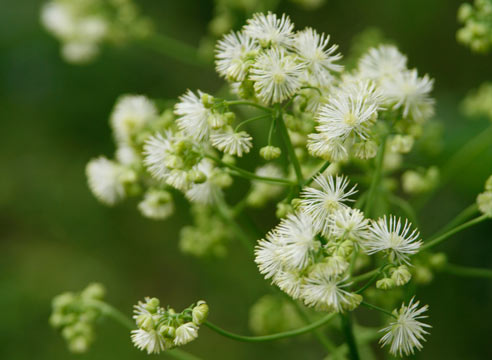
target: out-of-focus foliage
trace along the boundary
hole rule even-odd
[[[84,173],[85,165],[89,159],[101,153],[111,154],[112,148],[107,117],[117,97],[123,93],[145,93],[156,98],[175,98],[189,88],[219,89],[222,85],[213,72],[191,67],[134,46],[108,49],[89,67],[73,67],[61,61],[57,42],[42,30],[38,20],[41,1],[12,1],[4,4],[0,16],[0,161],[2,172],[0,179],[0,301],[2,312],[0,359],[143,359],[148,357],[131,346],[128,332],[108,322],[100,324],[93,351],[82,357],[68,354],[62,340],[48,325],[51,298],[63,289],[81,289],[90,281],[96,280],[108,285],[108,300],[128,314],[135,300],[151,294],[157,296],[165,303],[187,304],[204,297],[214,310],[214,318],[226,327],[246,334],[249,308],[266,293],[265,282],[239,246],[231,246],[229,256],[221,260],[198,260],[181,254],[178,248],[179,229],[188,224],[189,210],[183,201],[177,200],[174,217],[163,222],[156,222],[139,217],[133,203],[113,210],[104,208],[89,194]],[[367,27],[378,27],[384,37],[396,42],[419,69],[436,79],[437,117],[442,120],[447,145],[433,160],[445,159],[489,122],[484,117],[470,123],[459,111],[458,104],[467,92],[492,76],[489,57],[475,57],[456,43],[452,35],[458,30],[455,14],[462,1],[447,0],[400,2],[388,0],[378,2],[329,0],[315,12],[302,10],[292,3],[281,3],[278,12],[288,12],[299,29],[308,25],[330,34],[346,47],[340,50],[348,55],[350,41]],[[491,317],[491,287],[481,280],[463,279],[438,274],[440,281],[419,289],[419,297],[429,303],[441,304],[432,308],[433,332],[420,359],[484,359],[492,357],[486,335],[492,331],[486,319]],[[481,191],[492,166],[492,153],[490,148],[438,195],[419,217],[427,219],[421,226],[424,235],[431,234],[468,204]],[[145,1],[139,2],[142,12],[153,19],[158,30],[194,45],[205,35],[214,11],[213,1]],[[224,359],[279,358],[321,358],[322,354],[303,342],[285,342],[250,345],[227,341],[202,328],[199,341],[186,346],[192,352]],[[489,223],[459,235],[445,246],[450,259],[486,267],[490,262]],[[268,209],[252,219],[262,231],[268,230],[276,209]],[[458,323],[449,314],[458,310],[468,314]],[[259,135],[268,129],[257,129]]]

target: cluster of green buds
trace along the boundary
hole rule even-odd
[[[92,283],[79,293],[67,292],[61,294],[55,297],[52,302],[52,313],[50,317],[50,324],[55,328],[61,331],[62,336],[67,342],[69,350],[75,353],[82,353],[87,351],[94,339],[94,324],[101,314],[100,310],[94,304],[95,301],[101,301],[105,294],[105,288],[100,284],[96,283]]]
[[[484,116],[488,117],[491,122],[492,120],[492,83],[488,82],[484,82],[480,87],[469,94],[465,99],[463,103],[463,109],[466,115],[471,116]]]
[[[402,286],[406,284],[410,281],[412,276],[409,269],[406,265],[402,265],[398,266],[392,266],[384,272],[384,277],[376,282],[376,287],[380,289],[386,290],[391,289],[398,286]]]
[[[492,0],[475,0],[473,5],[468,3],[465,3],[461,5],[458,11],[458,19],[464,26],[457,31],[457,40],[462,43],[469,46],[474,51],[484,53],[489,51],[492,46]]]
[[[404,172],[401,178],[402,186],[403,190],[407,193],[413,195],[422,194],[432,190],[438,185],[439,179],[439,170],[436,166],[432,166],[427,169],[408,170]]]
[[[477,198],[477,203],[478,207],[481,212],[489,217],[492,217],[492,174],[487,180],[485,184],[485,191],[479,194]]]
[[[203,301],[199,301],[179,313],[169,307],[165,309],[161,307],[159,299],[146,297],[144,302],[139,302],[135,307],[135,313],[134,317],[138,329],[131,332],[131,338],[135,346],[141,350],[147,351],[147,354],[156,353],[189,343],[198,337],[199,326],[207,319],[209,309],[207,304]]]

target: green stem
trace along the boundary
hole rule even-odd
[[[225,101],[225,104],[228,105],[241,105],[254,107],[270,113],[273,111],[273,110],[267,107],[257,104],[253,102],[246,101],[240,100],[233,100],[229,101]]]
[[[376,310],[394,318],[396,318],[394,314],[393,314],[389,311],[374,305],[366,302],[364,301],[362,301],[361,304],[362,305],[366,307],[371,309]]]
[[[382,171],[384,156],[385,151],[386,137],[383,137],[378,152],[376,159],[376,165],[370,187],[368,191],[368,195],[365,203],[364,212],[366,216],[370,216],[373,204],[375,198],[376,190],[381,180]]]
[[[303,183],[303,186],[307,186],[311,184],[317,176],[321,174],[329,167],[331,163],[330,161],[327,161],[320,167],[321,168],[317,171],[309,178]]]
[[[476,203],[473,203],[473,204],[469,206],[462,211],[452,220],[440,230],[438,232],[435,236],[442,234],[447,231],[461,224],[465,221],[467,220],[477,213],[478,213],[478,207]]]
[[[340,314],[341,320],[342,330],[344,333],[349,350],[349,356],[351,360],[358,360],[360,359],[358,350],[353,330],[352,322],[351,313],[346,314]]]
[[[336,347],[320,329],[315,329],[313,332],[316,337],[321,344],[326,348],[330,354],[333,354],[337,349]],[[304,309],[300,306],[298,302],[289,297],[288,297],[291,302],[295,307],[298,313],[307,324],[310,324],[312,321],[309,316]]]
[[[443,268],[444,272],[454,275],[458,276],[467,277],[474,277],[481,278],[492,279],[492,270],[490,269],[475,268],[456,265],[448,264]]]
[[[248,123],[265,118],[270,116],[269,114],[265,114],[263,115],[257,116],[243,121],[237,125],[234,131],[237,132],[241,126],[242,126]]]
[[[379,269],[375,269],[377,270],[374,274],[370,279],[363,287],[356,291],[357,294],[360,294],[376,281],[377,279],[383,271],[386,266],[390,264],[386,263],[385,263]]]
[[[413,208],[408,201],[402,198],[388,192],[387,196],[389,201],[401,209],[412,223],[418,228],[419,224],[417,216]]]
[[[351,282],[355,283],[366,280],[366,279],[370,279],[371,277],[379,272],[379,269],[374,269],[368,272],[351,278]]]
[[[290,139],[287,128],[285,125],[282,115],[282,109],[277,107],[275,117],[282,137],[286,148],[287,148],[288,155],[293,165],[296,174],[297,180],[299,187],[303,186],[304,181],[300,164]]]
[[[326,324],[331,321],[335,314],[329,314],[319,320],[314,322],[307,326],[293,330],[278,333],[269,335],[259,336],[247,336],[235,334],[225,330],[207,321],[204,324],[219,334],[225,337],[235,340],[245,342],[261,342],[278,340],[282,339],[296,336],[308,333]]]
[[[453,235],[461,231],[481,222],[489,218],[484,214],[471,220],[452,229],[439,236],[435,237],[428,241],[421,247],[419,251],[423,251],[433,247],[437,245]]]
[[[162,34],[154,34],[139,40],[139,44],[161,53],[184,63],[205,68],[213,69],[213,63],[202,58],[194,47]]]
[[[135,323],[129,318],[121,312],[112,306],[102,301],[96,300],[87,300],[86,303],[100,310],[102,314],[114,320],[125,327],[130,331],[135,329]],[[174,358],[178,360],[201,360],[200,358],[186,352],[182,350],[176,349],[166,350],[163,354],[167,355]]]
[[[226,163],[219,159],[211,155],[205,154],[204,157],[208,158],[214,161],[218,164],[222,166],[226,167],[234,171],[236,175],[243,177],[250,180],[256,180],[265,182],[270,183],[283,185],[288,186],[297,185],[291,181],[286,179],[267,177],[263,177],[251,172],[245,170],[234,165]]]

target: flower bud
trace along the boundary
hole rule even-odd
[[[154,323],[152,315],[148,314],[140,314],[142,315],[138,315],[136,319],[136,323],[139,328],[144,330],[149,331],[154,328]]]
[[[160,302],[158,298],[152,297],[154,298],[147,298],[146,300],[146,304],[144,305],[145,309],[151,313],[151,314],[156,313],[160,305]]]
[[[219,129],[223,127],[227,124],[225,116],[223,114],[217,113],[214,112],[209,115],[207,119],[208,124],[209,124],[212,129]]]
[[[488,191],[492,191],[492,174],[487,180],[485,184],[485,190]]]
[[[174,327],[167,325],[162,325],[159,329],[159,333],[163,336],[169,338],[174,338],[176,333],[176,329]]]
[[[82,298],[91,299],[96,299],[100,300],[104,297],[106,292],[105,288],[102,284],[98,283],[91,283],[81,292],[81,296]]]
[[[481,212],[489,217],[492,217],[492,191],[486,191],[486,192],[479,194],[477,198],[477,203],[478,207]]]
[[[260,156],[266,160],[269,161],[278,158],[281,154],[281,149],[277,147],[269,145],[269,146],[262,147],[260,150]]]
[[[293,208],[292,205],[281,202],[277,204],[276,215],[279,219],[286,217],[288,214],[293,212]]]
[[[392,289],[395,285],[395,283],[393,279],[389,278],[384,278],[380,280],[379,279],[376,283],[376,287],[379,289],[386,290]]]
[[[408,269],[406,265],[402,265],[392,271],[391,279],[395,282],[396,286],[402,286],[409,282],[412,276]]]
[[[192,316],[193,322],[197,325],[201,325],[206,319],[208,315],[209,309],[208,305],[203,301],[199,301],[192,311]]]
[[[359,306],[363,299],[362,295],[354,293],[351,293],[350,296],[346,297],[348,302],[342,305],[342,306],[344,310],[352,311]]]
[[[406,135],[402,135],[398,134],[393,137],[390,142],[391,151],[404,154],[410,152],[412,148],[414,143],[414,139],[412,136]]]
[[[207,176],[201,171],[200,170],[192,169],[187,173],[188,180],[194,183],[199,184],[203,183],[207,180]]]
[[[429,258],[429,265],[435,269],[439,269],[443,268],[444,264],[445,266],[447,262],[447,257],[445,253],[435,253],[437,254],[432,254]]]
[[[214,104],[214,97],[208,94],[205,93],[201,95],[201,100],[203,105],[207,108],[211,108]]]
[[[368,141],[359,142],[355,144],[354,145],[354,155],[358,158],[364,160],[370,159],[375,157],[377,154],[378,149],[378,145],[374,141],[370,140]]]

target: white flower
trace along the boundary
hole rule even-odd
[[[126,95],[119,98],[111,115],[111,123],[114,133],[116,139],[121,142],[126,143],[130,141],[132,136],[136,135],[150,120],[157,116],[157,110],[154,104],[147,97],[139,95]]]
[[[203,183],[193,184],[190,189],[186,191],[185,196],[190,202],[202,204],[211,204],[215,202],[221,193],[221,189],[218,185],[214,183],[213,178],[213,173],[215,169],[214,165],[212,161],[207,159],[203,159],[194,169],[203,173],[207,178]]]
[[[326,72],[330,71],[339,72],[343,70],[343,66],[334,63],[343,57],[340,53],[335,53],[339,45],[332,45],[331,47],[327,48],[329,42],[330,36],[321,35],[311,28],[306,28],[306,29],[297,33],[295,39],[294,46],[299,56],[306,64],[309,71],[316,77],[318,77],[330,79]]]
[[[196,325],[192,322],[189,322],[179,326],[176,330],[176,336],[174,339],[174,344],[178,346],[183,345],[192,341],[198,337],[198,326]]]
[[[392,109],[402,109],[404,118],[409,116],[416,121],[422,121],[433,115],[433,108],[434,100],[429,95],[433,87],[433,80],[426,75],[422,78],[419,78],[416,69],[402,72],[392,79],[389,79],[382,82],[382,88],[384,95],[390,103],[394,104]]]
[[[371,48],[359,61],[358,67],[361,77],[378,81],[389,78],[393,78],[402,72],[406,70],[407,57],[401,54],[395,46],[389,45],[382,45],[377,48]]]
[[[164,135],[158,133],[148,138],[144,146],[144,164],[152,175],[157,179],[166,180],[170,174],[170,170],[167,166],[167,160],[173,150],[172,143],[173,136],[172,132],[168,131]]]
[[[219,150],[231,155],[242,157],[243,153],[248,153],[253,146],[251,142],[252,138],[249,134],[244,131],[236,132],[230,127],[223,130],[220,130],[211,135],[210,139],[213,146]]]
[[[276,14],[269,12],[267,15],[260,13],[254,14],[252,18],[247,21],[247,25],[245,25],[244,30],[245,34],[258,41],[262,47],[275,46],[280,46],[291,47],[293,42],[293,35],[292,31],[294,26],[291,22],[289,17],[284,14],[279,19]]]
[[[315,229],[320,232],[326,235],[329,231],[330,219],[330,215],[337,210],[346,206],[343,202],[352,201],[349,197],[356,193],[355,186],[348,190],[349,181],[347,177],[339,176],[327,176],[320,174],[313,180],[321,189],[310,187],[305,188],[301,194],[301,204],[304,211],[312,217]]]
[[[419,247],[422,245],[422,241],[418,240],[419,236],[419,232],[415,228],[411,233],[411,224],[406,220],[402,228],[400,219],[395,216],[389,216],[389,224],[386,216],[373,222],[370,228],[370,234],[367,240],[364,244],[368,254],[373,254],[380,251],[388,251],[391,261],[409,263],[408,257],[418,252]]]
[[[202,98],[205,94],[198,90],[198,96],[189,89],[185,94],[180,97],[180,102],[175,105],[175,114],[180,116],[176,119],[177,126],[188,135],[199,141],[205,140],[208,138],[210,131],[210,127],[208,122],[208,118],[211,114],[210,110],[203,105]]]
[[[398,311],[394,309],[393,313],[396,317],[395,321],[391,322],[389,326],[381,330],[387,333],[381,338],[380,343],[384,346],[391,344],[390,349],[390,354],[402,356],[404,355],[409,356],[414,353],[414,349],[421,350],[423,346],[421,341],[425,341],[424,335],[429,333],[424,329],[432,327],[418,320],[423,319],[428,317],[422,314],[428,310],[428,305],[418,308],[419,303],[418,301],[414,303],[414,298],[412,298],[406,307],[404,303]]]
[[[361,299],[359,295],[347,291],[342,289],[350,284],[345,283],[345,279],[341,279],[333,276],[329,276],[326,272],[316,269],[310,273],[306,280],[306,284],[303,286],[301,296],[307,306],[311,306],[323,311],[342,312],[345,310],[352,310],[360,304]]]
[[[305,283],[304,278],[298,271],[294,270],[281,270],[275,274],[274,280],[273,282],[283,291],[294,299],[298,299],[301,296],[304,283]]]
[[[276,236],[275,231],[270,231],[266,236],[266,240],[264,239],[259,240],[257,245],[255,248],[255,261],[258,266],[260,273],[264,275],[266,280],[275,276],[283,267],[283,261],[281,253],[281,248],[280,239]]]
[[[364,241],[368,237],[369,221],[360,210],[349,208],[342,208],[335,211],[330,217],[330,235],[331,235],[338,239],[348,239],[356,242],[357,243]]]
[[[64,43],[61,49],[61,54],[64,60],[70,63],[77,64],[81,64],[89,62],[97,56],[99,52],[99,47],[92,43],[73,41]]]
[[[102,156],[92,160],[86,165],[86,173],[90,189],[98,200],[107,205],[113,205],[122,200],[125,196],[124,180],[128,177],[129,181],[134,174],[133,172],[129,171],[119,164]]]
[[[347,147],[344,142],[339,139],[330,138],[329,134],[321,133],[314,133],[308,135],[308,142],[307,147],[309,152],[314,156],[318,157],[334,162],[343,161],[347,160],[349,155]]]
[[[288,54],[285,50],[277,48],[273,48],[265,51],[258,57],[253,67],[250,71],[250,79],[255,82],[254,87],[257,94],[265,103],[278,103],[283,101],[294,95],[301,85],[301,77],[304,65],[298,63],[294,57]]]
[[[174,206],[170,192],[159,190],[151,189],[146,192],[142,201],[138,204],[138,208],[142,214],[146,217],[157,220],[161,220],[166,218],[170,216],[174,211]]]
[[[75,21],[69,6],[68,3],[54,2],[52,1],[44,4],[41,10],[41,21],[44,27],[55,35],[61,38],[69,38],[73,36],[75,25]]]
[[[315,238],[316,232],[311,219],[308,215],[302,212],[288,215],[286,219],[282,219],[279,225],[275,228],[274,233],[279,239],[278,242],[281,246],[279,252],[285,267],[289,269],[303,270],[309,263],[310,255],[320,247],[320,242]]]
[[[119,163],[123,164],[124,165],[131,165],[137,163],[139,163],[141,159],[139,153],[136,152],[134,148],[125,144],[119,144],[119,145],[116,151],[115,156]]]
[[[148,331],[141,329],[131,330],[131,337],[132,341],[137,348],[141,350],[145,351],[149,354],[153,353],[158,354],[166,349],[166,338],[157,331],[153,329]]]
[[[256,55],[259,47],[251,38],[242,32],[231,32],[218,41],[216,48],[216,68],[218,73],[228,79],[235,81],[243,81],[246,77]]]
[[[318,125],[316,128],[317,131],[324,134],[328,138],[333,139],[337,138],[344,140],[351,134],[359,136],[363,140],[367,140],[370,127],[376,119],[377,112],[380,108],[380,102],[381,96],[373,84],[368,81],[359,81],[354,83],[349,83],[344,86],[330,98],[327,104],[321,106],[317,118]]]

